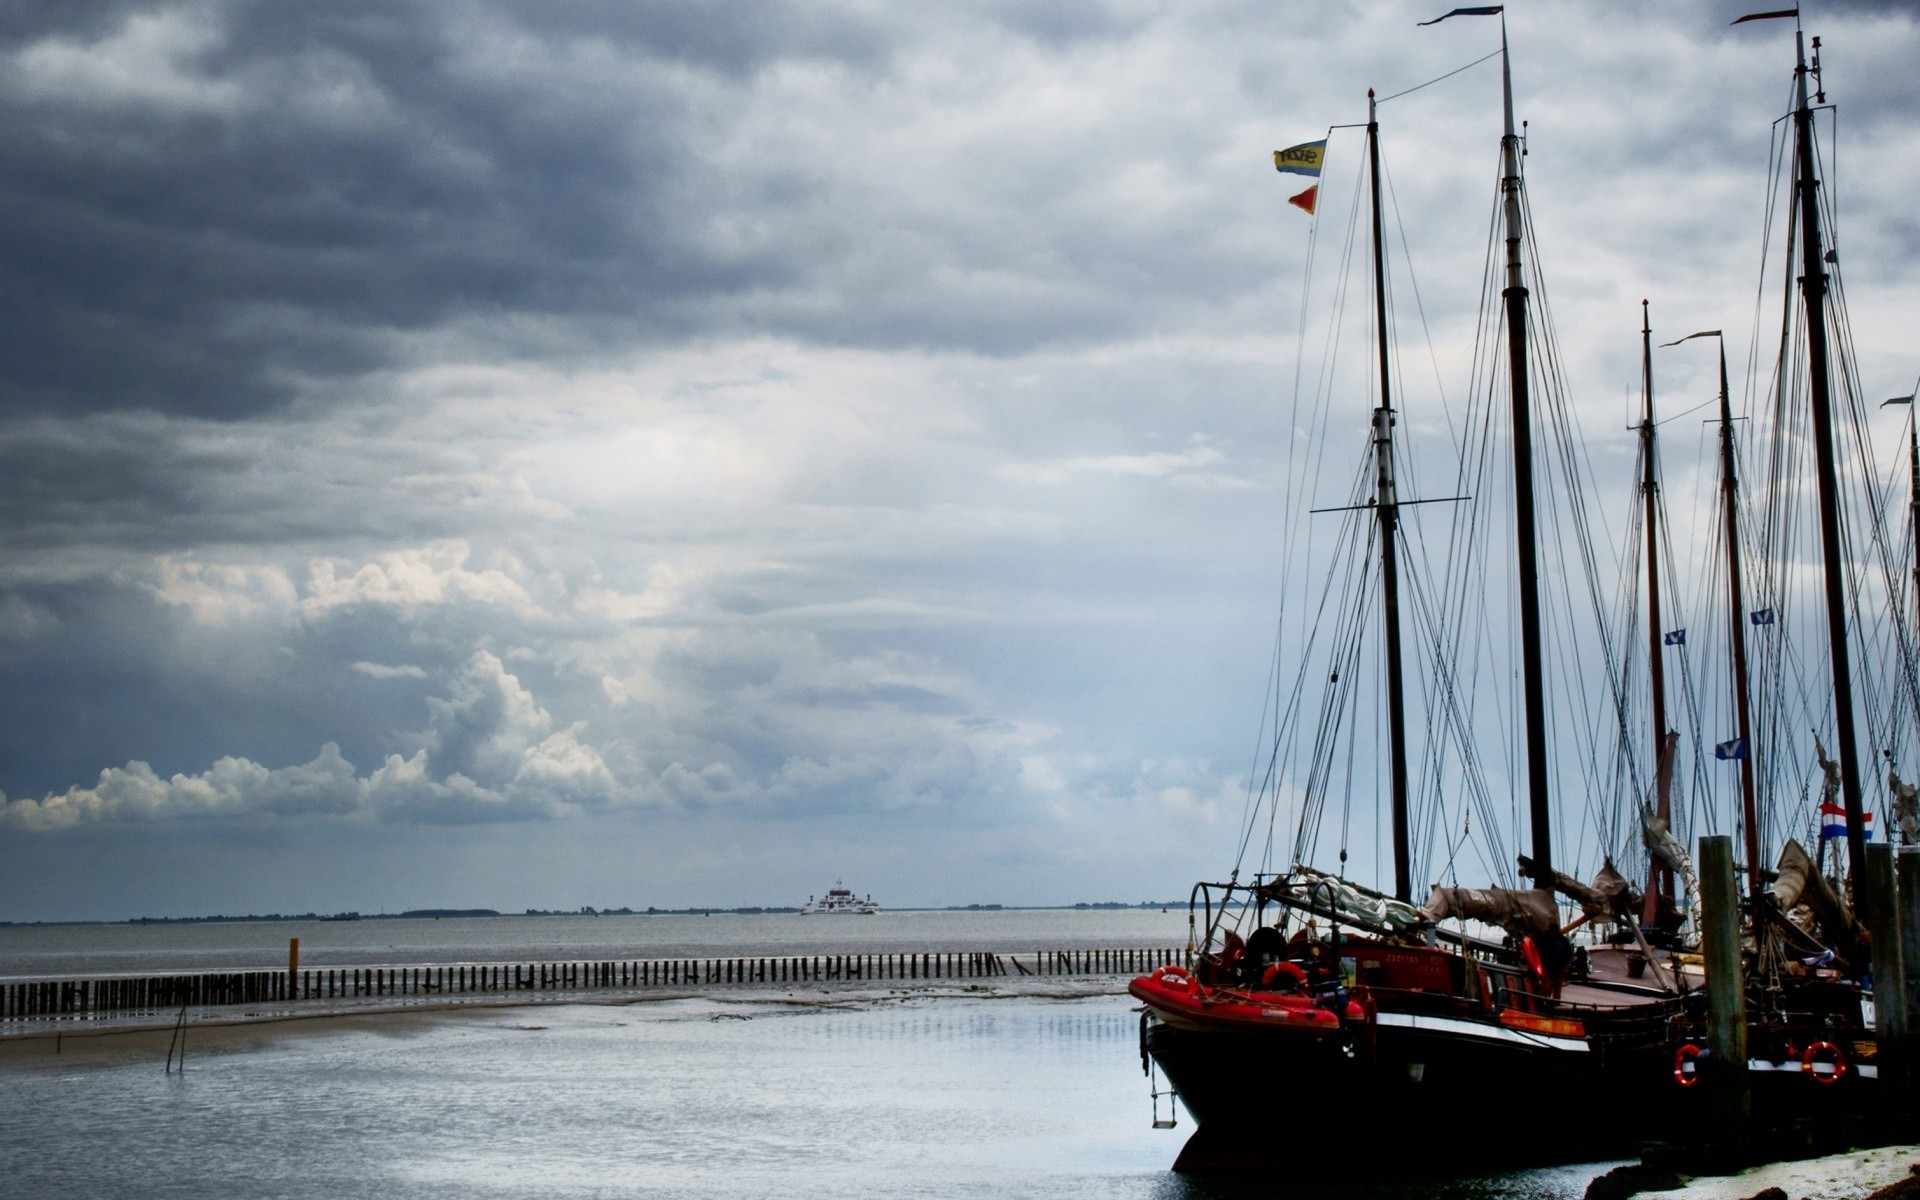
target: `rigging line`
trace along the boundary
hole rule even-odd
[[[1295,676],[1294,702],[1288,706],[1290,714],[1304,700],[1308,671],[1315,657],[1312,644],[1318,640],[1318,630],[1326,628],[1334,645],[1334,681],[1338,678],[1339,643],[1343,635],[1340,621],[1326,622],[1327,607],[1336,578],[1342,573],[1330,569],[1324,583],[1319,610],[1316,614],[1308,645],[1303,652],[1301,671]],[[1317,788],[1312,769],[1317,757],[1310,757],[1308,783],[1302,798],[1300,827],[1296,832],[1296,862],[1306,845],[1304,835],[1310,823],[1317,827],[1317,811],[1321,801],[1317,796]],[[1351,593],[1354,556],[1352,546],[1362,522],[1350,518],[1342,523],[1342,534],[1335,548],[1337,562],[1348,562],[1347,583],[1342,593],[1343,597]],[[1277,783],[1276,777],[1276,801],[1270,818],[1269,841],[1272,836],[1271,822],[1278,818]],[[1322,724],[1327,710],[1326,689],[1322,688]],[[1337,611],[1344,613],[1350,606],[1343,600]],[[1289,720],[1287,727],[1289,737],[1297,725]],[[1296,751],[1287,751],[1289,763]]]
[[[1383,172],[1401,246],[1404,268],[1413,296],[1430,365],[1433,372],[1433,381],[1456,461],[1461,449],[1461,440],[1443,378],[1431,329],[1413,263],[1413,257],[1402,213],[1398,206],[1391,171],[1383,166]],[[1418,493],[1420,478],[1410,470],[1408,478]],[[1407,378],[1407,373],[1402,371],[1402,379]]]
[[[1303,426],[1297,416],[1301,399],[1310,314],[1318,309],[1310,302],[1318,253],[1320,221],[1310,222],[1306,266],[1301,285],[1302,296],[1297,326],[1293,389],[1295,419],[1288,421],[1287,463],[1298,463]],[[1241,844],[1236,857],[1236,864],[1244,862],[1266,788],[1253,786],[1257,773],[1250,770],[1248,791],[1243,811]],[[1283,546],[1289,548],[1298,544],[1303,534],[1299,523],[1305,518],[1296,511],[1296,505],[1303,494],[1291,488],[1284,490],[1282,514]],[[1273,672],[1269,680],[1276,706],[1279,698],[1279,672],[1287,628],[1287,589],[1283,588],[1279,612],[1276,617]],[[1256,738],[1255,760],[1258,764],[1259,747],[1267,742],[1265,720],[1267,713],[1263,711],[1260,732]],[[1311,555],[1312,523],[1308,521],[1305,536],[1307,552]],[[1277,766],[1270,758],[1264,778],[1272,779]],[[1279,800],[1275,789],[1272,816],[1276,818]],[[1321,387],[1316,390],[1316,397],[1325,397],[1324,374]],[[1276,723],[1281,719],[1277,706],[1272,712]],[[1307,433],[1316,424],[1310,414]],[[1351,255],[1351,234],[1346,252]],[[1318,438],[1309,437],[1309,443],[1317,443]],[[1279,741],[1273,741],[1277,755]],[[1338,276],[1344,281],[1347,271]],[[1268,841],[1271,846],[1271,821]]]
[[[1500,49],[1437,77],[1376,101],[1376,104],[1384,104],[1413,93],[1443,81],[1499,56],[1504,50]]]
[[[1661,427],[1678,420],[1700,410],[1717,404],[1717,396],[1700,403],[1670,417],[1654,421],[1655,428]]]
[[[1571,554],[1586,580],[1589,622],[1602,643],[1602,658],[1613,700],[1616,755],[1626,740],[1625,697],[1619,671],[1619,655],[1601,596],[1609,590],[1601,585],[1600,561],[1591,524],[1596,518],[1609,538],[1606,544],[1617,545],[1606,525],[1606,508],[1583,501],[1594,475],[1590,451],[1581,435],[1578,414],[1568,400],[1569,392],[1538,252],[1531,261],[1530,279],[1540,297],[1529,339],[1537,346],[1544,422],[1542,434],[1550,440],[1549,469],[1557,461],[1564,496],[1550,486],[1545,497],[1552,509],[1569,519],[1573,541],[1570,548],[1562,537],[1551,540],[1550,548],[1565,566]],[[1586,669],[1569,640],[1579,622],[1571,589],[1560,594],[1568,625],[1554,634],[1558,655],[1574,677],[1586,676]],[[1569,715],[1585,726],[1586,757],[1597,773],[1602,717],[1592,706],[1573,702]],[[1539,245],[1528,196],[1522,196],[1524,228]],[[1635,794],[1640,791],[1636,758],[1628,759]],[[1591,809],[1596,798],[1589,796],[1589,819],[1598,819]]]

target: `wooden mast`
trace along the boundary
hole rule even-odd
[[[1909,403],[1913,405],[1909,419],[1910,441],[1910,517],[1915,545],[1915,560],[1913,570],[1916,593],[1916,613],[1920,615],[1920,403],[1909,397]]]
[[[1797,199],[1802,255],[1800,284],[1806,323],[1810,405],[1815,447],[1825,594],[1839,759],[1847,824],[1848,866],[1856,912],[1864,912],[1863,893],[1866,877],[1863,790],[1858,764],[1845,593],[1845,568],[1839,531],[1837,474],[1825,305],[1828,288],[1825,250],[1819,222],[1818,182],[1815,163],[1805,33],[1796,29],[1796,106],[1793,112],[1797,163]]]
[[[1669,735],[1665,690],[1663,638],[1665,629],[1661,618],[1659,572],[1659,511],[1651,359],[1650,325],[1647,301],[1643,299],[1643,419],[1640,429],[1643,462],[1642,489],[1645,508],[1649,658],[1656,771],[1656,814],[1671,827],[1671,793],[1672,757],[1668,750]],[[1672,895],[1671,872],[1650,855],[1648,885],[1642,923],[1652,925],[1657,919],[1659,897]]]
[[[1387,320],[1378,130],[1374,92],[1370,89],[1367,135],[1371,184],[1373,265],[1380,401],[1372,417],[1376,465],[1376,509],[1379,526],[1385,635],[1391,781],[1391,814],[1395,879],[1394,898],[1407,903],[1412,900],[1409,827],[1407,747],[1397,551],[1397,504],[1391,447],[1393,414]]]
[[[1503,223],[1506,247],[1506,285],[1502,293],[1506,314],[1515,488],[1515,506],[1529,812],[1535,887],[1552,894],[1553,872],[1544,691],[1544,662],[1533,470],[1527,331],[1528,290],[1523,281],[1520,140],[1516,129],[1506,29],[1502,13],[1501,45],[1504,115],[1502,162]]]
[[[1738,517],[1736,463],[1724,342],[1719,331],[1713,331],[1719,346],[1720,369],[1721,481],[1724,538],[1727,549],[1730,649],[1739,744],[1743,750],[1740,760],[1744,846],[1747,859],[1748,891],[1750,901],[1757,905],[1763,884],[1757,823],[1756,780],[1756,752],[1751,736],[1746,630],[1748,617],[1744,595]]]
[[[1505,310],[1513,444],[1518,587],[1519,591],[1528,806],[1531,831],[1531,870],[1535,888],[1552,895],[1555,872],[1553,867],[1544,691],[1544,661],[1533,468],[1527,337],[1528,290],[1523,279],[1521,146],[1515,122],[1510,59],[1503,5],[1457,8],[1421,25],[1432,25],[1456,16],[1500,16],[1504,125],[1502,141],[1502,218],[1506,248],[1506,284],[1501,294]]]

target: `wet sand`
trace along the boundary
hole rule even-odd
[[[1746,1200],[1771,1187],[1778,1187],[1792,1200],[1862,1200],[1879,1189],[1908,1177],[1920,1159],[1920,1145],[1902,1145],[1855,1151],[1821,1158],[1756,1166],[1734,1176],[1696,1178],[1678,1190],[1642,1193],[1647,1200]]]
[[[351,1030],[401,1038],[438,1024],[464,1020],[504,1021],[531,1010],[557,1006],[622,1006],[678,1001],[702,1001],[723,1012],[772,1008],[859,1009],[948,997],[1062,999],[1124,995],[1124,984],[1111,979],[1045,978],[994,981],[938,980],[908,983],[713,989],[617,989],[517,995],[477,995],[460,999],[362,998],[206,1008],[189,1012],[183,1030],[189,1056],[248,1052],[293,1037]],[[0,1071],[109,1066],[144,1060],[164,1063],[175,1037],[178,1012],[97,1018],[47,1019],[15,1022],[0,1030]]]

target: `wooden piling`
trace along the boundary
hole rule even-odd
[[[1699,839],[1703,942],[1708,1000],[1708,1053],[1699,1065],[1710,1108],[1710,1137],[1716,1153],[1738,1156],[1746,1145],[1750,1133],[1751,1098],[1747,1056],[1745,990],[1739,933],[1739,910],[1730,836],[1714,835]]]
[[[1920,1106],[1920,847],[1906,846],[1896,854],[1896,888],[1901,917],[1902,960],[1906,994],[1907,1072],[1907,1092],[1904,1105],[1910,1110]]]
[[[1904,940],[1897,887],[1894,849],[1886,844],[1867,845],[1868,923],[1874,985],[1876,1020],[1876,1062],[1882,1089],[1890,1108],[1906,1109],[1910,1094],[1910,1044],[1903,946]]]

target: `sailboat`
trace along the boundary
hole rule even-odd
[[[1585,919],[1638,933],[1637,897],[1610,865],[1587,885],[1553,867],[1546,675],[1533,457],[1528,276],[1523,258],[1524,196],[1503,16],[1501,46],[1505,131],[1501,141],[1502,347],[1509,394],[1527,802],[1532,852],[1519,860],[1532,888],[1433,887],[1424,905],[1413,904],[1410,778],[1398,530],[1401,520],[1393,444],[1396,419],[1388,330],[1377,103],[1370,92],[1367,139],[1379,401],[1371,420],[1372,493],[1360,506],[1377,530],[1394,886],[1391,895],[1362,885],[1336,873],[1295,861],[1284,870],[1194,886],[1194,935],[1186,961],[1131,981],[1129,992],[1143,1005],[1142,1050],[1199,1125],[1174,1167],[1188,1169],[1299,1159],[1299,1148],[1275,1122],[1276,1102],[1295,1094],[1319,1113],[1370,1114],[1370,1119],[1316,1121],[1301,1136],[1321,1148],[1378,1146],[1380,1122],[1417,1122],[1426,1144],[1457,1130],[1449,1153],[1517,1159],[1577,1156],[1620,1145],[1657,1107],[1672,1058],[1666,1026],[1681,1010],[1687,982],[1654,966],[1646,945],[1573,947],[1562,928],[1558,892],[1576,900]],[[1572,1100],[1604,1118],[1586,1123],[1571,1144],[1561,1106],[1525,1098]],[[1499,15],[1498,7],[1455,10],[1447,15]]]
[[[1885,748],[1896,811],[1903,796],[1893,753],[1899,728],[1920,716],[1910,635],[1897,620],[1901,587],[1877,501],[1848,514],[1848,490],[1835,431],[1858,431],[1861,414],[1851,357],[1839,335],[1847,325],[1838,285],[1838,260],[1822,218],[1822,187],[1813,115],[1824,102],[1816,37],[1811,59],[1797,9],[1749,15],[1735,22],[1792,18],[1796,23],[1795,101],[1790,116],[1789,256],[1772,429],[1770,559],[1761,563],[1772,592],[1752,607],[1743,592],[1735,449],[1724,346],[1720,356],[1719,424],[1722,524],[1727,553],[1729,651],[1739,733],[1728,745],[1738,748],[1746,861],[1749,957],[1745,1035],[1754,1120],[1765,1131],[1824,1122],[1857,1137],[1860,1120],[1884,1109],[1869,973],[1869,941],[1861,923],[1870,817],[1860,762],[1856,684],[1881,672],[1882,697],[1895,710],[1872,731],[1875,713],[1867,705],[1871,740]],[[1788,621],[1791,521],[1779,515],[1802,489],[1808,467],[1794,452],[1810,448],[1820,558],[1818,619],[1809,641],[1823,642],[1828,669],[1831,709],[1786,719],[1777,673]],[[1773,800],[1783,804],[1803,790],[1760,767],[1805,758],[1806,722],[1825,727],[1832,754],[1813,731],[1821,827],[1839,830],[1833,842],[1846,851],[1830,876],[1794,836],[1786,838],[1771,876],[1764,872],[1761,827],[1771,806],[1755,792],[1771,773]],[[1862,585],[1848,539],[1849,525],[1855,538],[1864,530],[1886,569],[1878,591]],[[1696,1015],[1673,1026],[1679,1054],[1704,1042],[1704,1021]],[[1880,660],[1854,668],[1854,650],[1874,625],[1884,640]],[[1761,640],[1760,655],[1777,666],[1756,681],[1749,675],[1749,630]],[[1752,720],[1750,704],[1767,700],[1772,719]],[[1920,441],[1909,466],[1920,469]],[[1719,330],[1689,336],[1720,338]]]

